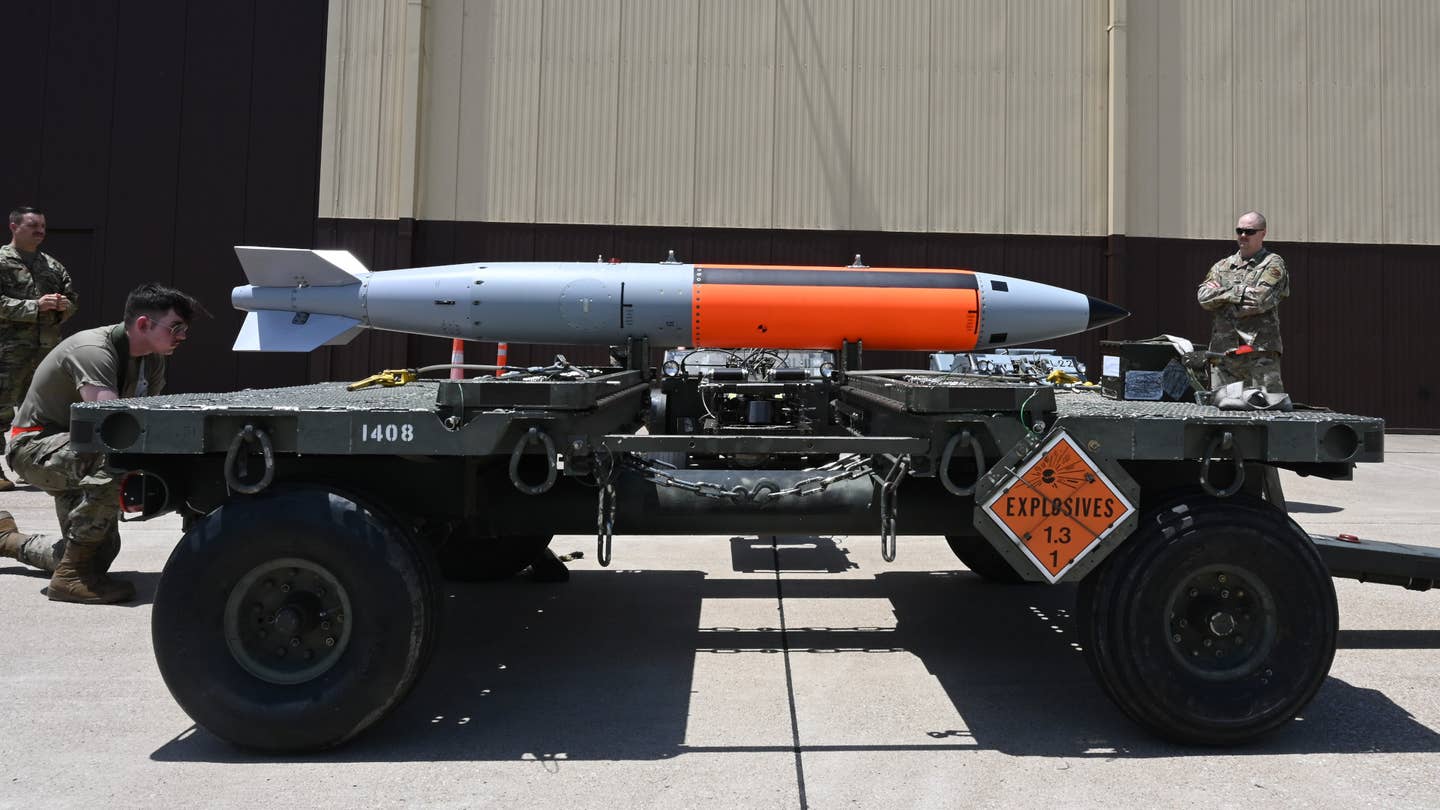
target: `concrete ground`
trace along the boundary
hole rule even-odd
[[[126,545],[114,568],[136,582],[140,597],[127,606],[99,607],[51,603],[41,595],[47,579],[0,559],[0,808],[349,806],[538,807],[937,807],[1436,806],[1440,790],[1440,594],[1337,580],[1342,626],[1331,676],[1302,718],[1258,743],[1230,750],[1183,748],[1159,742],[1123,718],[1094,683],[1077,648],[1070,587],[986,585],[958,564],[940,537],[900,537],[898,562],[883,564],[875,537],[616,538],[612,568],[595,565],[593,537],[557,537],[556,552],[585,551],[567,584],[451,585],[440,651],[416,691],[394,714],[348,746],[323,755],[282,759],[243,753],[196,728],[169,696],[151,656],[149,613],[159,573],[180,532],[172,516],[122,527]],[[1293,515],[1307,529],[1440,546],[1433,482],[1440,478],[1440,437],[1389,436],[1386,464],[1360,468],[1353,483],[1284,477]],[[50,498],[30,489],[0,495],[26,531],[55,531]]]

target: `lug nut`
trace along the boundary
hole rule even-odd
[[[334,637],[328,637],[324,640],[327,647],[333,647],[336,643]]]
[[[301,642],[298,637],[292,637],[289,643],[291,647],[299,647]]]

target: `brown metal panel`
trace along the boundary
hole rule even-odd
[[[1294,400],[1327,406],[1343,412],[1370,413],[1381,407],[1378,395],[1385,385],[1385,356],[1410,357],[1416,370],[1423,369],[1422,355],[1412,354],[1419,333],[1387,341],[1386,289],[1390,280],[1382,271],[1383,261],[1378,245],[1313,245],[1303,252],[1284,253],[1291,276],[1292,296],[1280,309],[1285,348],[1284,369],[1286,387]]]
[[[82,311],[93,323],[117,322],[128,291],[143,281],[176,282],[187,290],[200,280],[190,267],[175,275],[176,205],[180,144],[184,51],[169,47],[169,43],[186,39],[185,2],[177,0],[161,3],[129,7],[118,20],[114,70],[115,108],[109,131],[111,152],[127,156],[113,164],[109,175],[106,224],[108,232],[115,235],[105,245],[100,264],[108,270],[95,287],[83,291]],[[221,322],[227,328],[240,322],[220,312]],[[177,369],[183,369],[186,349],[177,359]],[[200,330],[196,330],[196,343],[201,343]]]
[[[118,4],[112,0],[61,0],[50,5],[51,23],[45,56],[44,95],[39,101],[43,125],[31,127],[37,137],[43,130],[42,161],[39,189],[32,204],[45,206],[49,212],[47,220],[67,223],[69,227],[101,228],[105,225],[108,175],[112,157],[105,140],[112,121]],[[6,19],[6,61],[15,82],[20,79],[13,73],[19,64],[8,54],[8,42],[26,37]],[[13,162],[7,154],[6,167]],[[6,126],[15,126],[14,119]]]
[[[534,252],[531,259],[546,261],[571,261],[610,260],[615,254],[614,228],[607,226],[582,225],[575,226],[538,225],[535,229]]]
[[[627,262],[657,262],[666,260],[672,250],[677,261],[683,263],[694,260],[691,234],[693,230],[689,228],[666,228],[622,227],[615,229],[614,242],[615,257]]]
[[[214,320],[200,323],[174,361],[170,391],[225,390],[237,380],[236,356],[229,350],[243,317],[229,306],[229,291],[243,279],[232,246],[244,243],[245,194],[235,192],[245,187],[251,114],[251,82],[253,7],[248,4],[190,4],[186,8],[179,150],[163,158],[178,164],[174,188],[173,268],[169,279],[213,309]],[[113,263],[123,267],[128,260],[118,252]],[[140,159],[143,153],[133,152],[128,159]]]
[[[729,262],[753,264],[768,264],[772,262],[772,230],[708,229],[693,229],[693,255],[687,260],[698,263],[712,263]]]
[[[49,43],[52,27],[52,6],[40,3],[11,3],[5,9],[5,28],[10,31],[27,33],[23,36],[6,37],[5,56],[8,64],[29,67],[28,77],[34,90],[42,98],[48,95],[50,72],[48,62],[52,53]],[[40,197],[40,180],[46,142],[34,135],[33,128],[14,126],[0,127],[0,155],[6,155],[6,168],[0,175],[0,205],[6,213],[17,205],[45,206],[49,203]],[[61,27],[61,36],[71,36],[70,30]],[[52,228],[57,224],[53,218],[48,218]]]
[[[536,258],[536,226],[525,224],[456,222],[454,262],[528,261]]]
[[[1440,355],[1440,330],[1436,326],[1435,303],[1440,297],[1440,250],[1433,246],[1383,246],[1381,250],[1384,282],[1379,303],[1381,330],[1365,332],[1350,329],[1348,321],[1343,332],[1355,331],[1366,362],[1379,365],[1383,369],[1377,398],[1369,391],[1366,401],[1367,411],[1384,416],[1389,427],[1440,429],[1440,383],[1431,371],[1435,358]]]
[[[1163,334],[1173,334],[1202,344],[1208,342],[1211,318],[1196,302],[1196,290],[1213,263],[1234,250],[1234,244],[1216,241],[1132,238],[1126,240],[1129,257],[1126,283],[1127,300],[1114,301],[1133,312],[1127,335],[1131,339],[1141,339]]]

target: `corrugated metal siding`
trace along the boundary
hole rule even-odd
[[[340,168],[332,175],[334,184],[333,207],[340,216],[378,217],[383,205],[378,196],[381,178],[393,170],[393,155],[383,154],[382,148],[395,142],[397,135],[383,113],[399,100],[386,94],[398,91],[398,85],[386,83],[386,20],[392,6],[403,4],[403,0],[388,0],[384,3],[338,1],[332,5],[331,15],[341,15],[342,36],[334,140],[326,139],[334,150],[332,158]]]
[[[1313,0],[1309,7],[1308,23],[1310,66],[1310,226],[1304,238],[1324,233],[1327,241],[1374,243],[1381,241],[1381,136],[1380,95],[1374,91],[1380,86],[1380,25],[1378,3],[1349,0]]]
[[[1201,239],[1221,236],[1239,212],[1255,206],[1272,217],[1272,240],[1440,243],[1440,152],[1431,133],[1440,127],[1440,61],[1433,45],[1440,33],[1440,4],[1425,0],[1133,0],[1126,4],[1126,143],[1115,168],[1107,163],[1108,0],[672,0],[428,0],[419,156],[401,154],[405,0],[337,0],[332,13],[320,213],[364,218],[406,209],[408,160],[418,161],[418,216],[499,222],[609,223],[670,226],[1097,235],[1103,233],[1110,171],[1125,176],[1128,234]]]
[[[1004,233],[1006,221],[1006,178],[1005,174],[1008,22],[1007,3],[938,3],[933,6],[930,45],[932,57],[930,105],[930,213],[929,230],[940,232]]]
[[[696,114],[696,149],[695,172],[695,222],[717,227],[736,228],[770,227],[772,223],[775,144],[775,77],[777,0],[730,0],[726,2],[705,2],[700,9],[699,59]]]
[[[850,225],[851,142],[854,40],[852,2],[834,3],[823,0],[780,0],[777,19],[776,124],[773,198],[775,227],[842,230]]]
[[[1007,132],[1004,162],[1006,181],[1006,232],[1029,234],[1081,234],[1081,181],[1085,147],[1103,150],[1103,142],[1087,143],[1080,126],[1084,74],[1081,68],[1081,46],[1084,36],[1079,3],[1054,4],[1024,0],[1011,0],[1007,30]]]
[[[575,32],[559,24],[556,30],[565,34],[555,43],[541,41],[542,20],[547,7],[522,0],[467,0],[464,10],[461,63],[458,144],[455,177],[455,218],[506,222],[529,222],[536,217],[537,195],[547,189],[545,183],[574,182],[593,190],[599,182],[585,178],[586,162],[593,156],[573,139],[574,122],[567,117],[589,111],[567,108],[571,94],[542,86],[542,59],[552,55],[568,68],[560,70],[561,84],[580,92],[573,72],[577,61],[592,57],[594,52],[576,52],[566,38]],[[558,158],[555,174],[539,177],[538,149],[548,146]],[[541,136],[547,120],[553,128],[550,139]],[[549,199],[562,203],[568,198],[551,194]],[[613,122],[613,104],[608,119]],[[613,89],[613,80],[604,84]]]
[[[612,223],[615,219],[617,120],[619,104],[619,57],[624,3],[619,0],[592,0],[572,3],[545,3],[541,33],[540,140],[535,220],[543,222]]]
[[[459,144],[462,138],[460,116],[463,81],[463,51],[466,10],[464,0],[430,0],[424,25],[420,111],[420,126],[418,150],[417,192],[418,210],[422,216],[446,220],[456,219]]]
[[[928,231],[928,167],[930,47],[929,27],[931,2],[927,0],[855,0],[855,31],[853,135],[849,230]]]
[[[620,106],[615,204],[615,221],[637,225],[689,225],[695,221],[694,203],[699,5],[698,0],[625,0],[620,53]]]
[[[1389,0],[1381,3],[1380,84],[1381,115],[1382,241],[1391,244],[1440,244],[1440,120],[1440,9],[1434,0]]]
[[[1276,0],[1261,4],[1250,4],[1236,9],[1246,22],[1242,25],[1237,17],[1234,35],[1236,46],[1233,92],[1226,111],[1234,120],[1229,163],[1234,192],[1227,208],[1205,214],[1213,221],[1192,223],[1191,230],[1204,238],[1226,236],[1238,215],[1249,208],[1264,211],[1270,219],[1270,239],[1301,239],[1309,229],[1311,206],[1310,177],[1311,152],[1302,134],[1308,131],[1310,89],[1307,80],[1311,52],[1307,31],[1307,0]]]
[[[1085,2],[1081,8],[1082,20],[1078,35],[1081,41],[1079,135],[1085,140],[1080,152],[1081,170],[1079,203],[1074,215],[1078,217],[1077,234],[1106,234],[1109,177],[1108,166],[1108,74],[1109,48],[1107,26],[1109,22],[1108,2]]]

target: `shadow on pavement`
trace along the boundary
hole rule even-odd
[[[448,610],[435,657],[416,690],[390,717],[339,750],[305,757],[317,761],[374,761],[655,760],[692,752],[793,752],[791,745],[686,746],[696,657],[758,651],[792,655],[898,654],[916,656],[944,689],[965,728],[915,728],[916,745],[877,745],[860,738],[852,744],[800,745],[800,751],[857,751],[994,750],[1013,755],[1115,758],[1178,756],[1216,751],[1165,744],[1128,721],[1096,685],[1082,657],[1071,612],[1074,587],[1021,587],[987,584],[968,572],[882,572],[869,579],[805,578],[716,578],[699,571],[573,571],[569,584],[541,585],[518,579],[486,585],[447,585]],[[1440,737],[1380,692],[1358,688],[1331,677],[1301,719],[1257,743],[1228,750],[1235,755],[1440,751]],[[700,606],[707,599],[777,599],[887,599],[897,619],[893,628],[862,627],[702,628]],[[238,750],[202,731],[190,729],[152,754],[159,761],[284,761]],[[779,539],[781,571],[792,569],[786,554],[809,555],[792,570],[834,571],[829,538]],[[755,540],[737,538],[731,556],[742,571],[764,570]],[[1385,639],[1383,633],[1348,631],[1341,638],[1352,647]],[[824,707],[832,715],[862,708],[839,703]]]
[[[1288,512],[1293,513],[1322,514],[1330,514],[1344,511],[1343,507],[1330,505],[1291,501],[1287,501],[1285,505]]]

